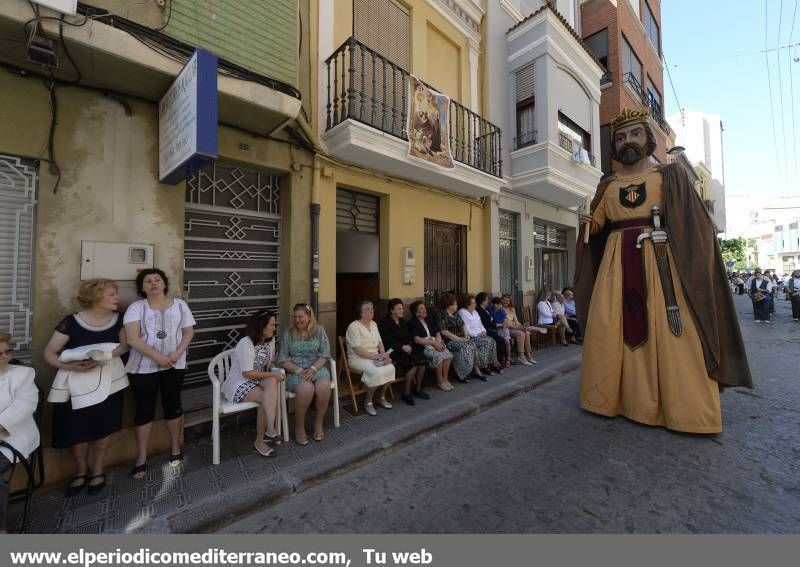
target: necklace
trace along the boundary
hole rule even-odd
[[[156,313],[158,314],[160,330],[157,331],[156,336],[160,341],[166,338],[167,334],[165,330],[164,314],[163,311],[157,310]]]

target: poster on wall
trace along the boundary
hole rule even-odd
[[[455,166],[450,149],[450,143],[447,129],[450,100],[448,96],[432,90],[415,77],[411,75],[409,83],[410,92],[407,112],[408,120],[408,153],[409,157],[420,159],[444,168],[453,169]]]

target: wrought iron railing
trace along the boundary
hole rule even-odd
[[[520,149],[537,143],[537,135],[538,135],[536,130],[531,130],[531,131],[522,133],[514,139],[514,149]]]
[[[348,119],[358,121],[407,141],[407,110],[410,75],[408,71],[351,37],[326,60],[327,82],[326,129],[330,129]],[[495,176],[502,177],[502,162],[501,129],[471,110],[451,99],[447,129],[452,156],[457,161]]]
[[[612,82],[612,74],[610,71],[606,71],[602,76],[600,80],[600,84],[601,86]]]
[[[638,79],[635,75],[629,72],[623,75],[623,83],[627,84],[638,96],[642,105],[650,109],[652,118],[661,129],[668,135],[671,133],[671,129],[664,117],[661,105],[650,93],[645,91]]]
[[[562,132],[559,132],[559,146],[572,153],[575,151],[574,148],[574,144],[572,139]],[[587,154],[589,158],[591,165],[596,167],[596,160],[595,156],[587,151]]]

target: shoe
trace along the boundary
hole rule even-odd
[[[309,444],[309,440],[308,435],[300,437],[296,437],[295,441],[297,444],[301,446],[305,446]]]
[[[258,445],[254,442],[254,447],[255,451],[264,457],[270,458],[275,456],[275,449],[271,447],[268,447],[266,451],[260,449]]]
[[[168,462],[171,467],[177,467],[181,465],[184,459],[184,456],[182,452],[177,453],[179,454],[170,454]]]
[[[519,364],[525,365],[527,366],[531,366],[531,362],[526,358],[522,356],[521,355],[518,359]]]
[[[94,495],[102,491],[106,486],[106,476],[103,472],[102,474],[89,476],[88,479],[89,483],[87,489],[89,495]],[[91,481],[98,478],[102,478],[102,482],[92,485]]]
[[[489,377],[487,375],[483,374],[473,374],[473,378],[474,377],[484,382],[488,382],[489,381]]]
[[[325,433],[323,432],[319,432],[321,433],[315,433],[313,437],[314,441],[316,442],[320,442],[324,440],[325,438]]]
[[[512,363],[511,363],[510,359],[506,359],[504,363],[504,367],[507,368],[509,368],[510,367]]]
[[[565,342],[561,342],[562,346],[567,347],[569,347],[569,343]]]
[[[365,404],[365,411],[368,415],[373,416],[377,416],[377,412],[373,404],[373,403],[370,402]]]
[[[492,374],[494,373],[490,368],[486,367],[488,368],[481,368],[480,370],[481,374],[488,376],[494,375]]]
[[[406,403],[411,406],[415,406],[415,401],[413,395],[410,393],[406,394],[406,393],[401,394],[401,399]],[[383,406],[384,407],[382,403],[379,400],[379,404]]]
[[[500,365],[495,365],[497,366],[493,366],[491,369],[494,373],[502,375],[504,372],[503,367]]]
[[[447,389],[447,391],[452,391],[456,388],[448,381],[444,383]]]
[[[392,409],[393,405],[387,400],[384,398],[382,398],[377,401],[378,405],[385,409]],[[412,401],[413,403],[413,399],[412,397]]]
[[[281,435],[277,433],[273,436],[268,435],[266,432],[263,439],[264,441],[273,445],[279,445],[283,442],[282,441]]]
[[[437,384],[437,387],[443,391],[450,391],[450,388],[448,388],[448,384],[447,382],[443,382],[439,384]]]
[[[425,392],[424,390],[420,389],[413,391],[413,394],[421,399],[425,400],[429,400],[430,399],[430,395]]]
[[[462,378],[457,376],[458,381],[462,383],[469,383],[470,381],[469,377],[466,377]]]
[[[73,477],[68,485],[65,490],[65,496],[68,497],[74,496],[78,494],[86,487],[88,475],[77,475]],[[72,486],[72,483],[78,480],[84,480],[81,484]]]
[[[139,465],[134,465],[130,472],[130,476],[136,480],[141,480],[146,477],[147,467],[147,461]]]

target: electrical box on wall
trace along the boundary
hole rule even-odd
[[[149,244],[100,242],[96,241],[81,241],[81,280],[96,278],[107,278],[122,281],[134,281],[139,271],[154,267],[154,245]]]

